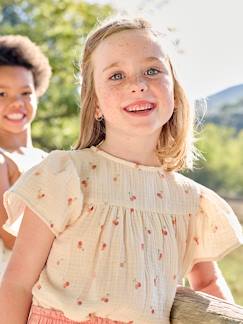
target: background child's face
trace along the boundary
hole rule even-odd
[[[26,129],[35,116],[37,107],[37,100],[36,96],[34,83],[33,76],[31,71],[23,67],[15,66],[0,66],[0,130],[2,130],[13,133],[18,133]]]
[[[169,64],[163,51],[156,38],[151,32],[140,30],[127,30],[113,34],[99,44],[92,55],[92,59],[94,70],[94,81],[98,104],[99,109],[102,111],[106,124],[106,136],[111,136],[115,131],[118,135],[141,136],[154,134],[158,138],[162,127],[170,118],[173,112],[174,106],[173,79]]]

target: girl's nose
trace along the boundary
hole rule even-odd
[[[17,108],[22,107],[24,106],[24,101],[22,97],[18,96],[17,96],[13,98],[12,99],[10,105],[13,107],[19,107]]]
[[[148,87],[145,81],[143,80],[137,80],[131,84],[131,91],[132,93],[136,93],[145,92],[148,88]]]
[[[139,87],[141,88],[136,89],[132,89],[132,93],[140,92],[144,92],[145,88],[144,86]]]

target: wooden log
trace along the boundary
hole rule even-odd
[[[171,323],[175,324],[236,324],[243,323],[243,307],[238,305],[229,303],[223,300],[209,295],[201,292],[196,292],[188,288],[180,287],[177,290],[177,291],[173,306],[171,312]]]

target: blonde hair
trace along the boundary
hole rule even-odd
[[[96,96],[94,84],[93,69],[91,60],[93,52],[102,41],[111,35],[126,30],[147,30],[157,37],[161,34],[154,30],[149,22],[142,18],[114,18],[105,21],[89,34],[84,45],[83,55],[80,67],[81,69],[81,108],[80,113],[81,123],[79,140],[74,149],[82,149],[97,145],[105,139],[105,120],[99,121],[95,120],[96,100]],[[168,171],[177,171],[186,168],[192,168],[192,162],[196,151],[193,145],[193,112],[182,86],[178,80],[170,59],[169,60],[174,83],[174,91],[175,105],[173,114],[169,121],[162,128],[157,147],[157,153],[163,167]]]

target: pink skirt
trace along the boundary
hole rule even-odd
[[[117,321],[113,321],[111,320],[93,316],[89,320],[80,322],[74,321],[67,318],[66,318],[62,312],[54,310],[46,309],[32,305],[29,318],[27,324],[126,324],[123,322]]]

